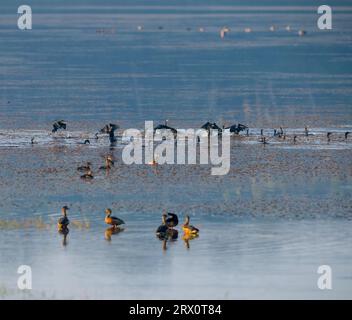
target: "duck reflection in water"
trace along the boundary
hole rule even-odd
[[[67,241],[67,236],[69,232],[69,231],[68,227],[64,227],[66,228],[59,229],[58,232],[60,234],[63,236],[62,244],[64,247],[67,246],[68,242]]]
[[[106,241],[107,240],[109,242],[111,241],[112,235],[117,234],[125,230],[121,228],[117,228],[114,226],[110,227],[108,227],[105,231],[104,236]]]

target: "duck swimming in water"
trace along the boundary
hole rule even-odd
[[[86,172],[88,173],[83,174],[81,177],[81,179],[90,180],[94,178],[93,174],[92,173],[91,169],[90,169]]]
[[[166,225],[170,228],[172,228],[178,225],[178,216],[176,214],[172,213],[167,213],[168,217],[169,216],[166,220]],[[165,210],[164,213],[165,214],[166,214]]]
[[[112,210],[108,208],[105,211],[105,223],[108,224],[112,225],[115,228],[119,227],[121,225],[126,223],[123,220],[113,216],[111,216],[112,212]]]
[[[199,233],[199,229],[190,224],[190,217],[188,215],[185,217],[185,221],[182,227],[183,230],[185,234],[190,234],[195,235]]]
[[[69,220],[67,216],[67,210],[69,210],[70,209],[66,206],[65,206],[61,208],[62,215],[63,216],[59,218],[57,225],[59,231],[67,228],[69,224]]]
[[[156,231],[156,235],[160,238],[165,238],[167,234],[168,229],[169,229],[166,222],[167,215],[164,212],[162,215],[162,224],[158,227]]]
[[[57,132],[59,129],[64,129],[65,131],[67,126],[65,121],[63,120],[58,120],[53,123],[53,127],[52,132],[53,133]]]
[[[162,224],[157,228],[156,233],[157,237],[162,240],[176,240],[178,237],[178,231],[169,226],[169,225],[166,212],[165,214],[164,212],[162,215]]]

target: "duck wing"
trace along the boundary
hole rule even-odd
[[[121,219],[113,216],[112,216],[111,218],[113,222],[117,225],[121,225],[126,223]]]

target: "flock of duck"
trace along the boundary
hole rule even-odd
[[[162,221],[161,225],[157,228],[155,233],[158,238],[166,242],[168,240],[176,240],[178,237],[178,232],[175,228],[179,222],[177,214],[168,212],[168,214],[164,209],[162,216]],[[112,210],[108,207],[105,211],[105,218],[104,220],[106,224],[112,226],[105,231],[105,237],[107,240],[111,240],[111,235],[119,232],[123,230],[121,226],[126,223],[121,219],[112,215]],[[64,206],[61,210],[62,215],[57,222],[57,226],[59,233],[64,234],[64,244],[66,244],[66,237],[69,232],[68,228],[70,221],[67,214],[68,206]],[[186,241],[196,238],[199,234],[199,229],[190,224],[190,217],[186,214],[184,224],[182,225],[183,235],[183,239]]]

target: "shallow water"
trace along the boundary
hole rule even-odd
[[[57,1],[50,7],[41,1],[33,1],[34,25],[30,33],[16,30],[16,1],[4,0],[0,5],[0,164],[0,298],[313,298],[352,298],[351,254],[352,188],[352,136],[344,141],[344,132],[352,130],[352,111],[351,8],[342,0],[334,11],[334,29],[328,32],[316,30],[316,10],[304,1],[292,7],[290,2],[261,2],[260,6],[222,1],[215,6],[153,3],[147,7],[140,2],[120,3],[88,1],[90,3]],[[119,134],[126,128],[143,129],[145,119],[161,123],[167,118],[175,128],[199,128],[205,121],[216,121],[219,125],[239,122],[250,126],[250,134],[231,137],[231,170],[226,176],[210,176],[210,165],[125,166],[120,159],[124,143],[120,138],[114,148],[110,148],[107,137],[94,140],[94,133],[106,123],[115,122],[121,126]],[[190,241],[188,250],[180,232],[178,241],[166,243],[166,250],[154,234],[164,207],[183,216],[190,213],[192,222],[201,229],[200,236]],[[126,222],[125,230],[106,241],[104,214],[106,206]],[[33,291],[21,293],[17,288],[17,267],[22,264],[31,265],[33,273]],[[68,205],[72,228],[63,247],[63,236],[56,232],[55,222],[63,205]],[[323,264],[331,265],[333,273],[333,290],[319,290],[317,268]],[[76,167],[87,161],[92,161],[94,181],[82,181]],[[97,170],[108,153],[116,158],[116,167],[107,173]],[[56,118],[68,121],[68,130],[51,135],[51,124]],[[283,125],[287,140],[272,137],[273,129]],[[226,24],[233,30],[222,40],[219,36],[219,29]],[[264,147],[259,141],[262,127],[270,143]],[[40,219],[43,223],[27,227],[28,219]],[[308,31],[306,37],[298,37],[297,30],[303,28]],[[310,136],[304,137],[304,126],[309,126]],[[271,24],[278,26],[277,32],[268,31]],[[331,141],[327,143],[326,132],[333,132]],[[250,26],[253,33],[244,33],[243,28]],[[90,146],[80,144],[87,138],[91,140]],[[291,24],[291,33],[283,28]],[[88,227],[74,222],[90,223]],[[36,144],[29,144],[33,136]]]

